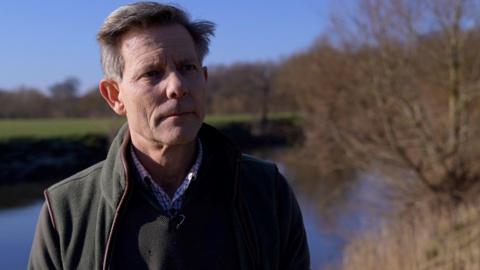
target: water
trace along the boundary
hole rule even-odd
[[[41,202],[36,203],[28,206],[0,211],[0,250],[0,269],[26,269],[36,223],[41,206]],[[325,233],[320,230],[317,223],[318,219],[313,208],[301,202],[301,207],[303,212],[305,225],[310,248],[311,252],[313,269],[318,269],[325,262],[331,262],[339,259],[339,249],[342,245],[342,239]]]
[[[318,211],[306,200],[300,200],[299,203],[301,208],[310,251],[312,269],[323,269],[328,265],[340,265],[342,250],[345,244],[345,240],[331,231],[327,232],[323,230],[319,223]]]
[[[28,258],[34,234],[35,226],[41,206],[41,202],[37,202],[37,203],[24,207],[5,210],[0,211],[0,269],[27,269]]]
[[[367,212],[357,209],[353,211],[340,207],[335,212],[335,226],[334,230],[326,230],[322,223],[316,204],[315,199],[310,196],[305,196],[297,192],[297,198],[301,207],[308,239],[310,250],[312,266],[314,270],[323,269],[330,265],[338,266],[342,258],[342,251],[344,247],[348,242],[348,238],[342,235],[339,231],[358,232],[366,227],[371,227],[372,223],[364,221],[370,216]],[[0,269],[26,269],[31,245],[34,233],[36,223],[42,202],[37,202],[32,205],[4,210],[0,210]],[[351,193],[347,195],[350,204],[357,204],[358,201],[363,201],[362,197],[366,197],[371,198],[378,197],[374,188],[375,184],[371,181],[362,181],[352,184],[354,185],[351,189]],[[295,169],[293,168],[287,168],[278,162],[280,171],[285,174],[287,169]],[[293,185],[301,179],[290,179]]]

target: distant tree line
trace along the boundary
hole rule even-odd
[[[31,87],[20,87],[9,91],[0,89],[0,118],[38,118],[83,117],[103,117],[112,116],[113,114],[104,101],[96,88],[88,91],[82,95],[79,94],[79,86],[80,82],[75,78],[68,78],[63,81],[55,84],[49,87],[49,94],[43,92],[38,89]]]
[[[207,96],[207,112],[215,114],[242,113],[253,113],[265,119],[270,112],[296,111],[296,106],[291,98],[285,97],[285,93],[276,90],[276,73],[281,64],[262,62],[254,62],[252,63],[237,63],[230,65],[217,65],[209,68],[209,74]],[[73,117],[109,117],[115,115],[104,101],[95,87],[81,94],[79,88],[80,83],[78,79],[71,77],[50,86],[47,93],[33,87],[20,87],[16,89],[0,90],[0,118],[47,118],[54,117],[58,118]]]

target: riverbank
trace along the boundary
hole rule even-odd
[[[0,142],[0,208],[26,204],[41,197],[41,191],[51,184],[104,159],[107,153],[111,141],[118,128],[124,123],[116,121],[99,120],[91,122],[93,126],[106,126],[110,128],[97,129],[87,128],[78,135],[68,134],[80,128],[65,120],[61,120],[55,131],[44,127],[36,134],[29,137],[17,135],[28,129],[28,125],[17,123],[16,137],[4,137]],[[256,149],[301,144],[303,140],[303,133],[298,121],[290,117],[277,117],[270,120],[266,126],[255,122],[249,122],[247,118],[237,117],[228,122],[224,118],[218,117],[213,122],[216,127],[233,140],[244,151],[252,151]],[[86,120],[71,120],[78,125],[87,125]],[[32,130],[42,122],[30,121],[33,125]],[[92,134],[84,134],[86,129]]]

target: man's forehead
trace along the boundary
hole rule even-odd
[[[135,72],[155,67],[167,65],[170,60],[175,63],[192,62],[197,62],[199,61],[195,47],[188,31],[181,26],[173,26],[167,27],[159,27],[147,29],[138,29],[131,31],[124,36],[121,44],[121,53],[125,62],[125,72]]]
[[[146,28],[134,28],[125,33],[121,38],[120,43],[122,48],[131,48],[137,46],[142,46],[156,48],[167,47],[171,46],[189,48],[194,48],[194,43],[192,38],[188,31],[183,26],[176,24],[172,25],[160,26],[153,26]]]

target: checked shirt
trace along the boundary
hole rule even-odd
[[[168,216],[173,216],[178,213],[182,205],[184,198],[185,193],[190,184],[196,177],[202,161],[203,152],[201,140],[197,138],[197,156],[194,163],[189,172],[181,184],[177,189],[172,198],[170,198],[166,192],[155,182],[153,180],[150,174],[144,167],[140,162],[134,151],[133,144],[130,150],[136,170],[137,170],[140,176],[142,186],[149,192],[151,192],[157,201]]]

